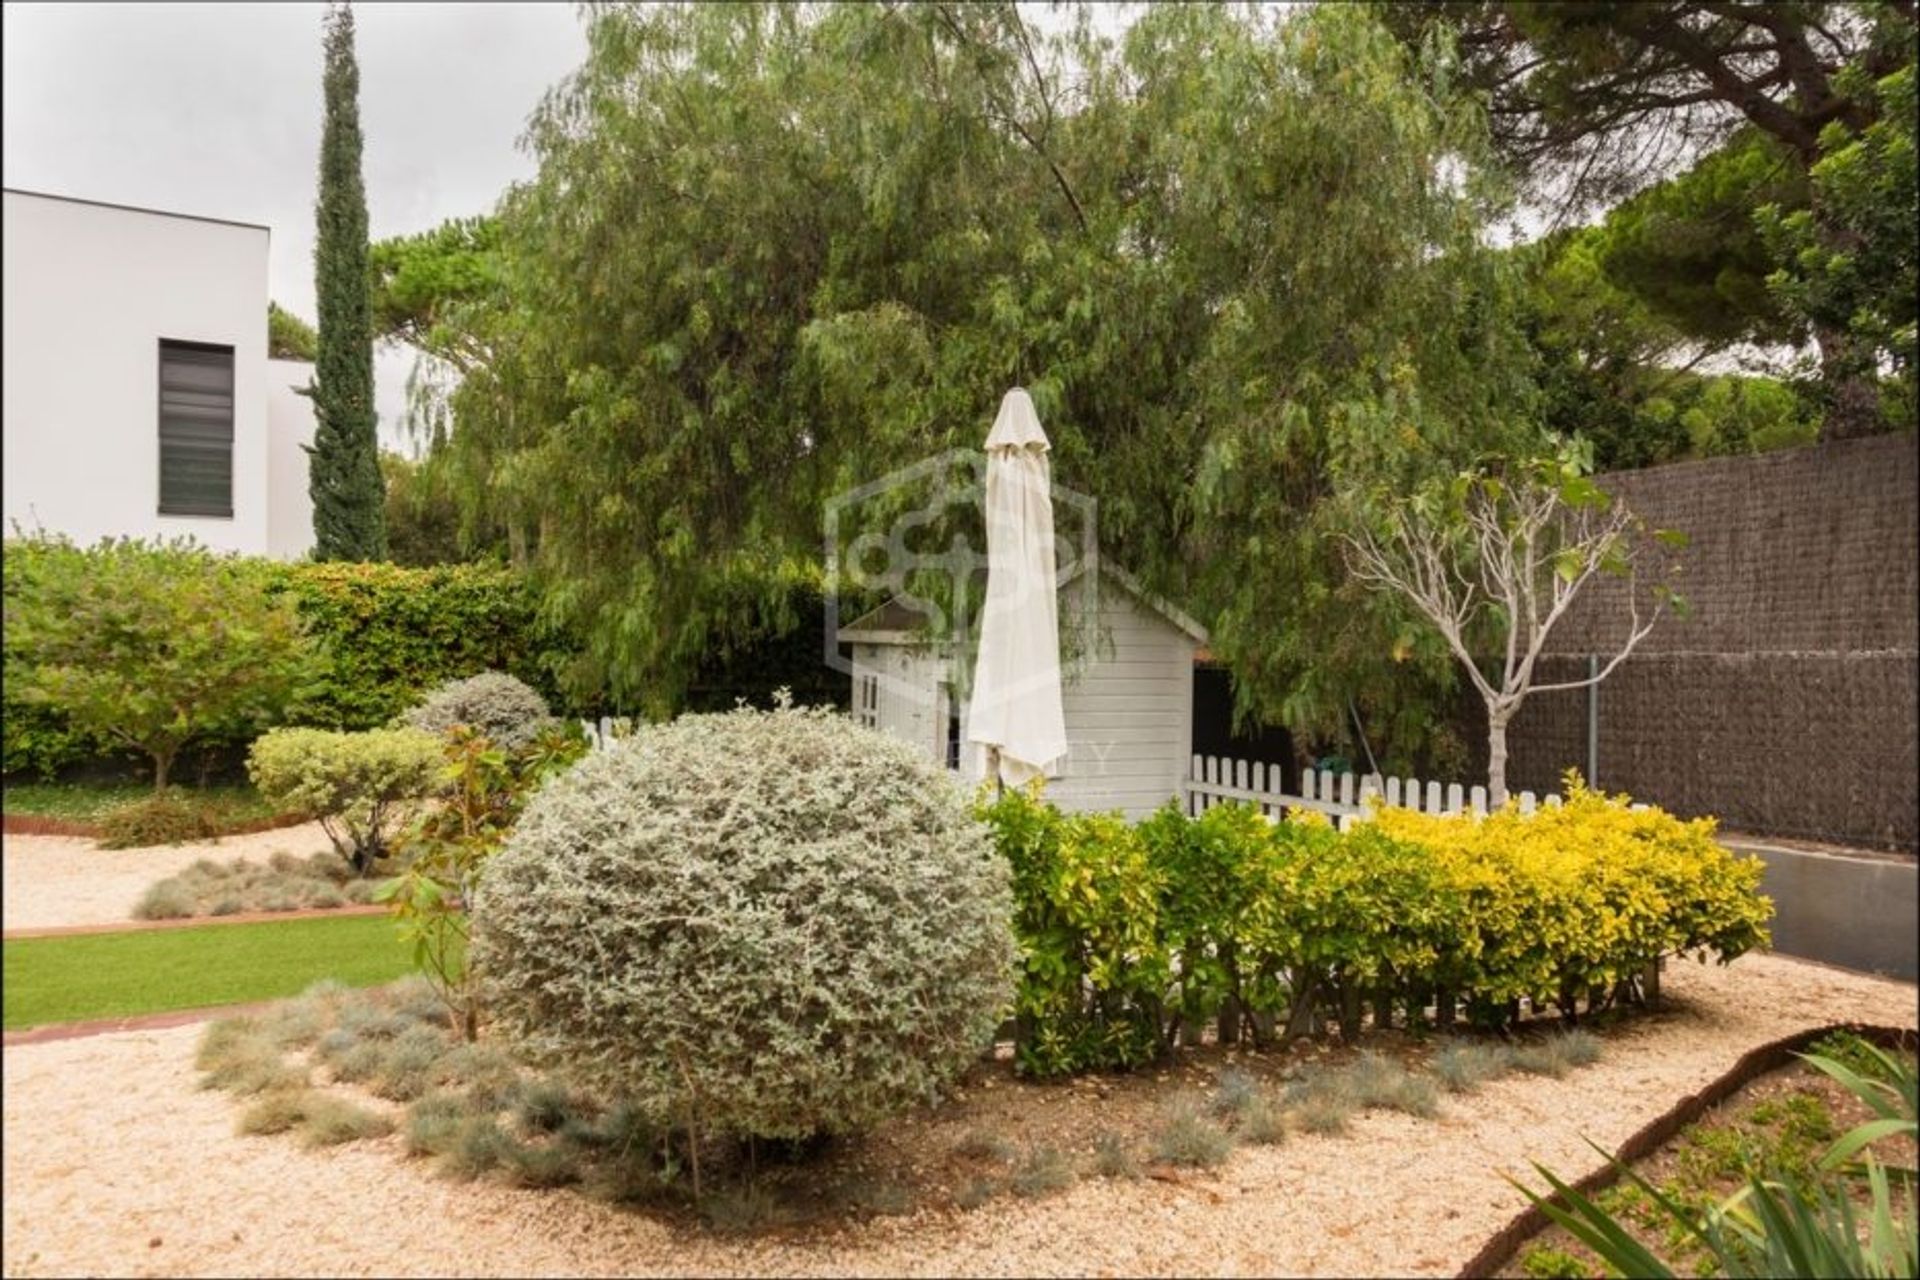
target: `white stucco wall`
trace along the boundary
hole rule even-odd
[[[311,549],[313,542],[308,456],[303,447],[312,443],[314,424],[312,400],[294,390],[310,385],[314,365],[305,361],[270,359],[266,361],[268,456],[268,554],[280,559],[297,559]]]
[[[4,366],[0,388],[0,441],[4,448],[4,517],[7,525],[65,533],[84,545],[105,536],[192,536],[217,549],[264,553],[268,550],[268,404],[265,315],[268,293],[267,229],[6,191],[4,200]],[[234,348],[233,516],[227,518],[164,516],[158,513],[158,360],[162,338],[225,345]]]

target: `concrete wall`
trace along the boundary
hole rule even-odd
[[[1680,464],[1602,477],[1602,485],[1654,524],[1691,535],[1675,583],[1694,607],[1691,619],[1664,619],[1645,643],[1598,688],[1599,784],[1687,816],[1717,815],[1728,830],[1912,852],[1920,835],[1920,481],[1914,437],[1891,436],[1749,457]],[[1565,767],[1587,768],[1588,694],[1575,690],[1530,698],[1510,730],[1511,787],[1554,790]],[[1585,675],[1587,653],[1616,639],[1625,619],[1619,585],[1599,581],[1555,633],[1538,678],[1544,684]],[[1469,741],[1483,751],[1484,718],[1477,705],[1467,714]]]
[[[268,553],[280,559],[297,559],[312,548],[313,539],[307,446],[312,442],[315,423],[311,399],[295,390],[310,385],[314,365],[305,361],[270,359],[266,363],[267,376],[268,480]]]
[[[1767,866],[1761,889],[1775,900],[1777,915],[1771,926],[1775,951],[1911,981],[1920,978],[1920,869],[1911,861],[1888,858],[1864,858],[1798,850],[1745,841],[1730,841],[1738,851],[1759,856]]]
[[[85,544],[113,535],[164,537],[190,534],[213,548],[258,553],[268,551],[268,404],[265,313],[268,295],[267,229],[8,191],[4,195],[4,370],[0,377],[0,438],[4,444],[4,520],[63,534]],[[226,518],[163,516],[158,513],[158,359],[161,338],[225,345],[234,348],[233,516]]]

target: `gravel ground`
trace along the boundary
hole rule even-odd
[[[1048,1201],[997,1200],[979,1211],[885,1219],[824,1234],[734,1240],[673,1228],[569,1194],[440,1182],[389,1138],[314,1153],[285,1138],[235,1136],[233,1101],[195,1088],[191,1059],[198,1026],[11,1048],[4,1055],[4,1263],[6,1275],[252,1275],[1091,1274],[1448,1275],[1524,1204],[1501,1177],[1539,1159],[1570,1178],[1598,1163],[1583,1134],[1611,1148],[1678,1098],[1724,1072],[1745,1049],[1806,1026],[1846,1019],[1913,1025],[1915,988],[1773,956],[1749,956],[1730,968],[1673,965],[1666,984],[1674,1010],[1609,1033],[1606,1057],[1561,1081],[1509,1076],[1469,1099],[1449,1100],[1437,1121],[1370,1112],[1344,1138],[1296,1137],[1281,1148],[1242,1148],[1222,1170],[1178,1183],[1086,1181]]]
[[[238,856],[260,861],[281,850],[305,857],[331,847],[318,822],[263,832],[228,836],[206,843],[103,851],[85,837],[8,835],[0,852],[0,870],[4,875],[4,930],[115,923],[129,920],[135,903],[149,886],[204,857],[226,862]]]

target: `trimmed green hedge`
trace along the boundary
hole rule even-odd
[[[1757,892],[1762,865],[1716,844],[1712,819],[1687,822],[1586,789],[1574,783],[1564,804],[1525,818],[1512,809],[1480,819],[1386,810],[1344,834],[1313,818],[1272,823],[1251,807],[1225,805],[1192,819],[1172,805],[1136,826],[1115,815],[1062,813],[1022,792],[1009,792],[981,809],[1013,871],[1022,969],[1016,1001],[1017,1064],[1040,1076],[1143,1065],[1214,1026],[1219,1041],[1262,1041],[1332,1021],[1351,1039],[1370,1008],[1375,1024],[1459,1015],[1485,1028],[1511,1023],[1522,998],[1568,1013],[1601,1009],[1623,994],[1656,956],[1711,953],[1724,962],[1766,942],[1771,903]]]
[[[531,684],[557,706],[587,714],[598,709],[559,696],[577,648],[538,620],[536,597],[522,576],[504,568],[468,565],[408,568],[387,564],[285,563],[259,559],[246,561],[272,589],[291,593],[311,632],[327,651],[323,677],[301,693],[287,723],[339,729],[366,729],[384,724],[437,684],[490,669],[508,672]],[[73,729],[58,712],[4,698],[4,773],[53,777],[61,768],[123,752]],[[42,544],[32,539],[7,540],[4,557],[4,591],[10,597],[30,588]],[[5,657],[9,667],[20,658],[9,635]]]

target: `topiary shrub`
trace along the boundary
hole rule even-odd
[[[436,789],[445,758],[443,740],[420,729],[400,728],[353,733],[313,729],[280,729],[260,736],[249,753],[248,769],[255,786],[270,801],[296,812],[315,813],[340,856],[359,874],[366,875],[383,856],[408,801],[424,798]]]
[[[625,1098],[653,1123],[713,1135],[789,1138],[860,1130],[929,1096],[975,1061],[1010,1001],[1013,956],[1009,876],[954,780],[921,754],[834,711],[782,707],[683,717],[588,757],[538,793],[473,895],[471,956],[493,1026],[530,1058],[562,1069],[603,1096]]]
[[[400,718],[400,724],[443,735],[462,723],[484,735],[492,744],[511,753],[529,746],[553,720],[547,702],[537,691],[514,677],[499,672],[489,671],[440,685]]]

